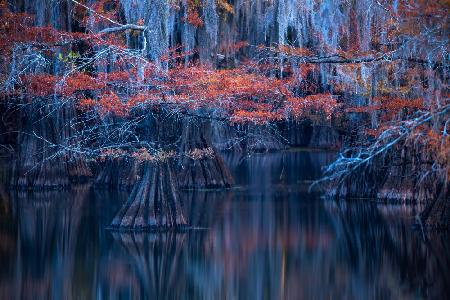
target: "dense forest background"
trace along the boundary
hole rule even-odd
[[[448,67],[449,1],[397,0],[338,1],[298,0],[194,0],[4,1],[0,2],[1,149],[7,167],[1,169],[8,187],[21,190],[64,189],[77,183],[89,181],[99,186],[132,189],[131,195],[112,223],[113,228],[134,230],[188,226],[178,194],[178,189],[227,188],[233,186],[233,179],[221,156],[224,151],[248,153],[281,150],[291,146],[342,150],[338,160],[327,168],[323,179],[315,184],[327,195],[336,198],[375,198],[385,201],[426,203],[426,208],[417,218],[419,225],[437,229],[448,229],[450,216],[450,160]]]

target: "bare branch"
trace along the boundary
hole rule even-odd
[[[103,19],[104,19],[116,25],[120,26],[124,26],[124,24],[118,23],[118,22],[111,19],[107,17],[100,14],[91,8],[75,0],[69,0],[78,5],[82,7],[96,15]]]
[[[117,32],[122,31],[130,30],[143,31],[147,30],[147,27],[133,24],[128,24],[119,26],[116,27],[106,28],[100,31],[99,34],[108,34]]]

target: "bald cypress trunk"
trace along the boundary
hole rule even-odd
[[[181,171],[179,175],[179,186],[182,188],[192,189],[201,188],[221,188],[233,186],[233,179],[229,170],[219,153],[213,148],[211,140],[211,124],[209,120],[196,120],[186,119],[184,123],[180,151],[182,156],[181,161]]]
[[[13,165],[13,170],[10,182],[11,186],[20,189],[54,189],[67,188],[71,182],[77,182],[84,181],[91,176],[91,172],[82,155],[74,153],[68,150],[75,141],[73,140],[74,130],[70,123],[75,117],[75,107],[71,104],[65,104],[61,107],[54,108],[53,105],[60,105],[58,104],[48,105],[47,103],[39,104],[32,105],[26,109],[23,119],[23,124],[25,124],[18,135],[17,155]]]
[[[246,125],[244,130],[245,137],[243,138],[246,151],[251,152],[261,152],[276,151],[281,150],[286,148],[282,141],[283,140],[281,135],[278,131],[276,127],[272,127],[268,125],[249,124]]]
[[[183,228],[188,225],[184,216],[182,204],[179,198],[177,188],[175,175],[170,160],[154,162],[143,162],[143,175],[135,185],[127,201],[122,207],[113,220],[111,226],[112,229],[128,231],[159,231],[177,228]]]
[[[422,203],[427,204],[433,202],[441,192],[442,188],[445,184],[445,180],[433,170],[433,165],[436,160],[435,153],[427,150],[426,144],[416,143],[413,141],[406,141],[398,144],[373,158],[368,164],[359,167],[351,173],[346,173],[339,178],[333,181],[327,186],[326,191],[327,196],[344,199],[347,198],[372,198],[380,201],[394,203]]]
[[[431,202],[420,215],[421,225],[427,229],[436,230],[450,230],[450,187],[448,182],[447,182],[441,192],[434,201]]]
[[[168,157],[156,157],[152,160],[148,160],[141,162],[140,166],[136,168],[137,180],[127,201],[121,208],[111,223],[111,229],[122,231],[161,231],[184,228],[188,226],[178,194],[177,178],[174,169],[173,157],[169,154]],[[179,132],[179,125],[177,119],[163,111],[159,111],[154,114],[150,114],[144,121],[141,128],[139,129],[142,140],[147,140],[151,142],[161,151],[160,154],[169,153],[174,153],[173,146]]]
[[[241,144],[241,139],[238,135],[238,133],[235,127],[226,122],[218,121],[211,121],[211,128],[212,134],[211,138],[212,144],[217,151],[243,152],[244,151]]]
[[[135,183],[136,183],[138,175],[138,169],[137,162],[132,158],[119,157],[117,158],[109,158],[101,165],[100,170],[97,175],[95,179],[95,184],[101,187],[114,189],[116,188],[121,189],[125,189],[132,188]]]

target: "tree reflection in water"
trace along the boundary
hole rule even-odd
[[[236,299],[360,298],[365,299],[390,298],[440,298],[449,293],[450,282],[448,268],[450,257],[448,234],[428,235],[424,241],[421,232],[410,230],[416,213],[414,206],[399,206],[379,205],[367,201],[341,202],[324,201],[306,193],[304,188],[329,158],[329,154],[291,152],[293,153],[256,155],[248,159],[229,159],[238,185],[232,190],[183,192],[181,196],[186,214],[195,229],[177,233],[151,234],[133,234],[111,233],[105,229],[127,196],[123,193],[84,189],[62,192],[25,194],[3,193],[0,205],[0,299],[69,299],[73,298],[124,299]]]
[[[69,192],[54,191],[29,193],[25,192],[19,192],[12,195],[11,206],[12,219],[16,226],[16,244],[14,245],[16,257],[8,260],[7,268],[14,272],[14,276],[5,281],[2,280],[0,295],[10,298],[31,299],[71,299],[75,258],[76,245],[83,206],[87,198],[88,189],[84,187],[78,187]]]

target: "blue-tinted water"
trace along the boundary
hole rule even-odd
[[[87,186],[75,188],[70,191],[27,194],[1,192],[0,209],[0,299],[265,299],[396,299],[425,298],[442,299],[450,294],[449,268],[450,264],[450,249],[448,235],[433,235],[423,239],[422,234],[411,230],[416,208],[409,206],[389,206],[360,201],[343,203],[322,200],[306,192],[311,180],[319,176],[321,167],[334,159],[334,153],[316,152],[287,152],[272,154],[259,154],[248,158],[225,157],[236,178],[237,188],[223,191],[183,192],[182,196],[187,218],[199,229],[181,233],[151,234],[118,234],[105,230],[128,193],[95,190]]]

